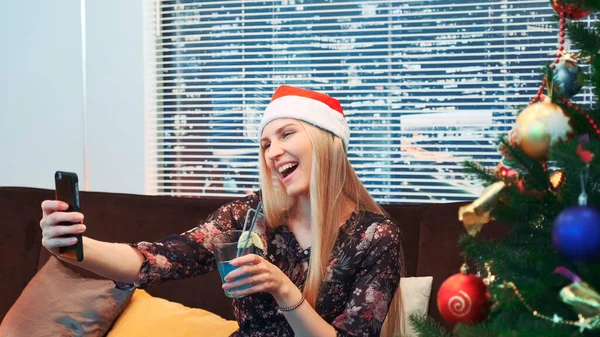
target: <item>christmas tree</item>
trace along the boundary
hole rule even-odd
[[[600,10],[600,0],[550,0],[548,5],[556,10],[556,24],[560,27],[555,61],[543,66],[539,90],[528,106],[519,111],[513,129],[499,139],[499,150],[503,157],[496,167],[490,168],[474,163],[465,163],[469,170],[488,187],[475,202],[460,209],[459,218],[465,226],[466,232],[459,243],[465,257],[465,265],[443,283],[437,295],[437,304],[441,314],[454,328],[448,331],[427,317],[410,317],[420,336],[600,336],[600,106],[597,100],[600,94],[600,21],[590,25],[580,20]],[[491,242],[478,238],[479,231],[491,220],[510,227],[510,232],[502,240]],[[584,85],[589,85],[595,98],[589,104],[575,103],[575,97]]]

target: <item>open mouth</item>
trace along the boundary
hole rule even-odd
[[[288,163],[279,168],[279,171],[283,179],[284,179],[295,171],[299,164],[297,163]]]

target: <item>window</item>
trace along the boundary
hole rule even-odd
[[[497,136],[509,132],[515,119],[515,112],[534,96],[541,82],[539,65],[553,60],[557,42],[557,24],[552,18],[554,13],[547,0],[525,0],[345,1],[322,0],[236,1],[165,0],[159,2],[158,20],[160,34],[156,39],[154,84],[157,90],[151,128],[149,164],[153,169],[146,174],[149,193],[186,196],[240,196],[258,188],[258,145],[256,132],[262,111],[278,85],[288,84],[326,92],[340,100],[351,128],[349,157],[357,173],[377,201],[384,203],[434,202],[468,200],[481,192],[480,186],[468,181],[461,163],[472,159],[493,167],[501,160],[496,147]]]

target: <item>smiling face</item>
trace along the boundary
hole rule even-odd
[[[300,122],[294,119],[287,118],[275,119],[264,127],[260,144],[263,152],[265,162],[270,171],[272,176],[277,178],[285,188],[288,196],[293,197],[304,195],[308,195],[311,177],[312,159],[313,148],[311,139]]]

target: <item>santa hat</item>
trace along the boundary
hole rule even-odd
[[[261,136],[265,126],[273,120],[283,118],[292,118],[303,121],[330,132],[339,137],[343,142],[346,152],[348,147],[350,131],[341,106],[338,100],[323,93],[294,87],[285,85],[281,85],[275,92],[272,97],[270,102],[266,108],[258,131]]]

